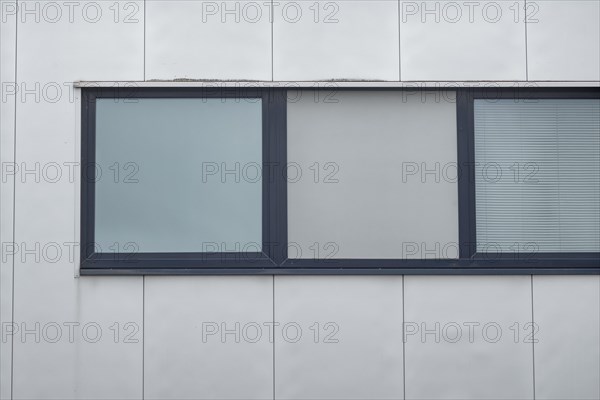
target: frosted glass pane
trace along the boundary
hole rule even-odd
[[[260,99],[157,99],[128,100],[98,99],[96,109],[96,165],[102,175],[96,178],[95,241],[103,252],[112,252],[116,242],[122,253],[125,243],[134,242],[139,252],[246,252],[261,251],[262,235],[262,187],[260,170],[262,163],[262,108]]]
[[[476,222],[478,251],[491,253],[584,252],[600,252],[600,99],[540,99],[523,101],[507,100],[491,101],[475,100]]]
[[[322,92],[302,91],[288,101],[288,223],[289,257],[309,259],[346,258],[452,259],[458,257],[458,218],[456,108],[454,92],[340,91],[328,97]]]

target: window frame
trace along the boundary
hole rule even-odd
[[[267,268],[280,263],[287,257],[287,246],[280,245],[287,242],[287,233],[286,218],[280,218],[287,215],[287,188],[282,179],[274,179],[283,173],[282,167],[286,164],[287,147],[285,133],[286,117],[284,104],[285,100],[283,92],[278,90],[266,90],[259,88],[236,88],[226,89],[204,88],[140,88],[132,87],[115,89],[111,88],[82,89],[81,191],[81,223],[80,270],[82,274],[101,274],[162,273],[171,274],[175,271],[186,271],[192,273],[200,270],[204,273],[219,272],[263,268]],[[118,99],[153,98],[194,98],[198,99],[223,98],[260,98],[262,102],[262,231],[262,252],[220,252],[212,253],[200,252],[188,253],[176,252],[162,253],[158,252],[146,253],[96,253],[94,244],[95,228],[95,181],[87,176],[88,166],[95,166],[96,143],[96,102],[98,98]]]
[[[463,171],[463,179],[459,179],[459,241],[461,245],[459,249],[459,259],[469,260],[469,264],[474,267],[491,268],[501,271],[518,274],[526,273],[533,274],[573,274],[600,273],[600,252],[541,252],[532,257],[518,253],[504,253],[494,256],[495,260],[489,260],[490,254],[477,252],[476,225],[475,167],[475,145],[474,104],[475,100],[500,99],[528,100],[543,99],[600,99],[600,92],[593,88],[526,88],[478,88],[464,90],[457,103],[458,121],[458,163]]]
[[[467,88],[448,85],[444,87],[412,87],[360,88],[327,86],[317,88],[298,85],[287,88],[259,87],[202,87],[144,88],[133,86],[129,88],[82,88],[81,193],[81,275],[271,275],[281,274],[304,275],[390,275],[405,274],[428,275],[519,275],[542,274],[600,274],[600,253],[541,253],[531,257],[524,257],[518,253],[504,253],[491,260],[488,254],[476,252],[475,196],[475,177],[474,162],[474,99],[600,99],[600,91],[595,88],[581,88],[489,87]],[[462,172],[458,177],[458,231],[459,259],[287,259],[287,182],[284,178],[287,159],[287,90],[344,91],[450,91],[456,93],[457,163]],[[241,253],[141,253],[128,260],[128,255],[119,253],[95,253],[87,251],[93,242],[94,228],[94,183],[86,179],[84,166],[95,162],[95,98],[135,98],[210,98],[261,97],[263,108],[263,171],[273,172],[272,176],[263,177],[263,252],[250,257]]]

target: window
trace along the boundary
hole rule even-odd
[[[273,265],[282,255],[275,254],[282,246],[276,246],[285,237],[278,237],[278,203],[285,202],[285,186],[280,185],[269,173],[276,174],[285,162],[284,138],[273,116],[278,100],[262,91],[234,91],[209,94],[199,90],[136,90],[135,98],[115,96],[111,90],[84,90],[84,115],[82,217],[82,268],[104,269],[161,268],[261,267]]]
[[[459,157],[461,164],[468,173],[460,183],[461,203],[460,221],[461,227],[461,259],[470,260],[469,267],[484,267],[506,272],[554,273],[559,272],[598,272],[600,264],[600,100],[597,90],[542,89],[516,90],[469,90],[459,104]]]
[[[302,179],[289,179],[288,184],[288,228],[290,245],[288,256],[297,265],[306,260],[322,259],[321,266],[335,263],[342,266],[355,260],[375,259],[458,259],[458,198],[456,176],[456,92],[442,92],[411,95],[398,91],[345,91],[337,93],[334,102],[315,101],[317,97],[314,91],[304,91],[288,104],[288,163],[306,176]],[[444,168],[446,173],[451,179],[442,178]]]
[[[596,90],[504,89],[400,90],[225,88],[135,88],[126,95],[110,89],[84,88],[82,108],[81,274],[235,274],[278,273],[327,274],[581,273],[600,273],[600,99]]]
[[[519,100],[501,99],[493,102],[476,98],[474,105],[475,116],[476,212],[477,252],[545,253],[600,252],[600,99],[549,99]]]

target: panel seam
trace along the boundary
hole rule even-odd
[[[13,121],[13,162],[16,167],[17,160],[17,106],[18,104],[16,95],[15,94]],[[12,260],[12,264],[11,313],[11,323],[14,324],[15,318],[15,258],[13,254]],[[15,243],[16,221],[16,174],[13,174],[13,202],[12,207],[13,211],[12,220],[12,242]],[[17,83],[18,67],[18,12],[15,16],[15,59],[14,72],[15,84]],[[11,386],[10,391],[12,400],[14,396],[14,335],[11,335],[11,364],[10,369],[11,379],[10,377]],[[18,0],[15,0],[15,4],[18,10]]]
[[[528,40],[527,19],[527,0],[524,0],[524,14],[523,19],[524,17],[525,38],[525,58],[526,76],[525,80],[529,82],[528,69]]]
[[[402,75],[401,58],[402,60],[401,51],[401,47],[402,49],[401,42],[401,0],[397,0],[398,27],[398,59],[399,62],[398,67],[398,81],[402,83]]]
[[[403,399],[406,399],[406,362],[405,339],[405,275],[402,275],[402,349],[403,369],[402,374],[403,372]]]
[[[534,277],[535,276],[531,275],[531,309],[532,331],[532,364],[533,386],[533,399],[536,400],[536,385],[535,362],[535,329],[534,306]]]
[[[275,274],[272,277],[272,311],[273,333],[273,342],[272,346],[273,352],[272,362],[273,366],[272,374],[273,378],[272,386],[273,396],[273,400],[275,400],[276,396],[275,387],[275,373],[276,375],[275,368],[275,336],[276,338],[275,331]]]
[[[270,5],[271,3],[271,9],[269,14],[271,19],[270,23],[271,33],[271,81],[274,81],[274,23],[273,0],[271,0]]]
[[[144,17],[143,28],[143,80],[146,81],[146,0],[144,0],[143,4],[144,8],[143,17]]]
[[[145,399],[145,295],[146,297],[145,288],[145,281],[146,277],[145,274],[142,278],[142,295],[143,293],[142,302],[142,389],[141,391],[142,395],[142,399]]]

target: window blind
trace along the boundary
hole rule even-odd
[[[475,100],[474,111],[476,222],[477,251],[483,253],[519,253],[600,252],[600,99],[533,99],[523,100],[504,99],[499,100]]]

